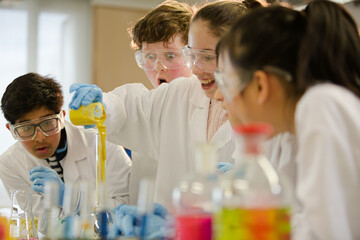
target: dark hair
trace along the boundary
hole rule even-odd
[[[209,3],[200,8],[193,18],[191,22],[192,24],[198,20],[203,20],[209,24],[209,28],[216,37],[220,37],[227,30],[237,21],[235,20],[249,11],[249,9],[261,7],[262,5],[258,2],[254,0],[247,0],[242,2],[238,1],[233,1],[230,0],[226,1],[218,1]]]
[[[307,29],[301,46],[299,49],[299,62],[297,71],[298,87],[304,90],[309,86],[314,84],[319,81],[328,81],[346,87],[360,97],[360,39],[356,23],[346,9],[338,4],[329,1],[318,1],[310,3],[303,13],[307,16]]]
[[[168,43],[175,34],[179,34],[185,44],[188,42],[188,34],[191,17],[192,17],[194,13],[192,7],[185,3],[180,3],[173,0],[169,0],[164,2],[154,9],[147,14],[138,21],[133,28],[128,29],[129,34],[132,38],[132,47],[136,49],[141,49],[143,42],[152,43],[161,42]]]
[[[61,87],[54,79],[34,73],[28,73],[13,80],[13,82],[8,85],[1,99],[1,108],[7,121],[12,124],[26,114],[34,110],[44,106],[55,113],[60,113],[64,101],[63,99]]]
[[[241,18],[219,42],[216,50],[218,55],[222,50],[227,50],[233,66],[242,72],[251,73],[266,66],[274,66],[287,71],[292,75],[293,81],[289,84],[294,92],[290,93],[295,97],[300,96],[309,87],[319,82],[331,82],[346,87],[360,97],[360,41],[355,22],[347,12],[336,3],[320,0],[309,3],[305,10],[301,12],[278,6],[265,8],[256,10]]]

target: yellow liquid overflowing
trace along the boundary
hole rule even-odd
[[[106,149],[105,143],[106,133],[106,128],[104,122],[106,118],[106,114],[105,109],[103,104],[99,103],[93,103],[86,106],[82,106],[77,110],[70,109],[70,118],[71,122],[75,125],[96,125],[100,138],[98,141],[98,147],[97,151],[98,155],[97,168],[97,181],[96,179],[97,188],[98,204],[100,204],[99,193],[100,195],[102,191],[98,188],[105,186],[105,171]]]

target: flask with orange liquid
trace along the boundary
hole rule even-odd
[[[11,240],[10,235],[9,230],[10,232],[10,226],[7,218],[3,216],[0,215],[0,240]]]

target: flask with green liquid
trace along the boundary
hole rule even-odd
[[[268,160],[264,155],[264,146],[268,135],[271,131],[270,126],[262,124],[252,124],[254,125],[240,126],[234,129],[236,132],[242,147],[241,155],[236,161],[236,166],[232,172],[221,180],[219,186],[213,190],[213,198],[215,209],[214,223],[215,237],[216,240],[276,240],[286,240],[291,238],[290,216],[291,202],[291,191],[289,183],[285,178],[281,178]]]

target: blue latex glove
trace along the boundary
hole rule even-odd
[[[75,109],[75,110],[79,109],[81,105],[85,106],[89,104],[97,102],[101,102],[102,104],[102,91],[98,86],[89,84],[79,83],[75,83],[70,86],[70,93],[75,92],[69,105],[70,110],[71,109]]]
[[[233,164],[226,162],[218,162],[217,164],[217,168],[216,166],[218,172],[224,173],[232,169],[233,168]]]
[[[35,191],[40,193],[44,193],[44,189],[46,181],[54,181],[59,184],[59,199],[58,203],[62,208],[63,202],[63,197],[65,185],[57,173],[57,172],[47,167],[41,166],[36,166],[29,171],[30,177],[30,179],[33,183],[34,184],[30,187]]]
[[[143,233],[141,227],[141,222],[145,216],[140,216],[138,213],[137,207],[124,204],[121,204],[113,209],[115,222],[107,237],[110,239],[114,239],[121,235],[127,237],[139,236],[141,235],[146,239],[151,239],[164,237],[165,233],[165,219],[167,215],[167,211],[164,207],[159,204],[154,204],[154,214],[146,214],[146,228]]]

